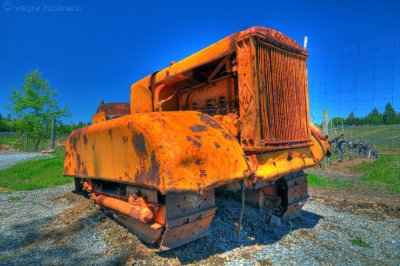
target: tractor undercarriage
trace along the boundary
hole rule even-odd
[[[100,209],[126,227],[143,241],[150,244],[155,244],[159,247],[159,251],[163,251],[177,247],[208,235],[208,228],[211,223],[216,211],[214,189],[209,189],[200,194],[191,192],[185,193],[169,193],[163,196],[156,190],[140,187],[136,187],[125,184],[100,180],[75,178],[76,192],[84,193],[95,203],[96,208]],[[308,197],[307,190],[307,179],[305,174],[301,171],[284,177],[272,182],[262,182],[258,185],[245,189],[245,199],[246,203],[257,206],[268,215],[272,214],[283,219],[292,219],[297,217]],[[222,187],[217,190],[226,190]]]

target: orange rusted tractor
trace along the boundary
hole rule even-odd
[[[93,118],[93,125],[75,131],[70,135],[66,145],[64,175],[75,177],[76,190],[86,191],[98,207],[111,214],[145,242],[159,244],[161,250],[167,250],[205,236],[216,210],[214,194],[215,189],[240,191],[243,198],[286,220],[298,215],[307,198],[307,179],[303,169],[317,165],[329,151],[328,137],[309,121],[309,111],[306,60],[308,53],[296,42],[278,31],[261,27],[253,27],[229,36],[210,46],[160,71],[155,72],[132,85],[130,92],[130,103],[106,104],[102,102]]]

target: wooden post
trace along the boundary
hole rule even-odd
[[[328,122],[329,124],[328,117],[328,110],[326,109],[324,110],[323,111],[323,131],[325,134],[329,134],[328,129]],[[322,161],[322,165],[325,166],[329,163],[329,158],[327,157],[324,158],[326,159]]]
[[[329,133],[328,128],[328,110],[324,109],[326,110],[323,110],[323,131],[326,135],[327,134]]]
[[[42,149],[41,150],[45,149],[44,148],[44,135],[45,131],[44,133],[45,129],[44,125],[42,125]]]
[[[51,130],[51,145],[52,149],[55,149],[55,120],[53,117],[52,121]]]
[[[24,149],[26,153],[28,150],[28,141],[29,143],[28,136],[28,132],[25,132],[25,149]]]

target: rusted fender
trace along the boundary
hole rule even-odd
[[[149,223],[153,221],[155,216],[151,210],[147,206],[143,199],[144,198],[139,198],[132,200],[128,203],[128,202],[113,198],[102,195],[97,195],[92,192],[91,198],[98,204],[133,218],[143,223]]]
[[[205,114],[193,111],[180,111],[176,112],[160,112],[133,114],[99,123],[74,131],[70,136],[66,144],[64,171],[64,175],[86,178],[94,178],[155,188],[164,194],[171,192],[193,191],[197,192],[238,180],[243,178],[245,172],[249,170],[244,153],[236,139],[223,127],[216,120]]]
[[[249,165],[257,180],[274,180],[279,178],[284,175],[292,173],[317,165],[325,156],[330,154],[330,148],[327,135],[322,133],[323,132],[314,125],[312,123],[310,127],[311,131],[311,139],[313,144],[309,147],[293,149],[294,150],[285,150],[262,154],[256,154],[248,157]]]

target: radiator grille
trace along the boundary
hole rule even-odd
[[[310,145],[309,118],[307,96],[307,83],[306,62],[305,57],[271,45],[258,39],[257,52],[257,58],[258,78],[260,94],[260,103],[262,127],[262,132],[263,145],[271,149],[276,149],[294,147],[306,146]]]

